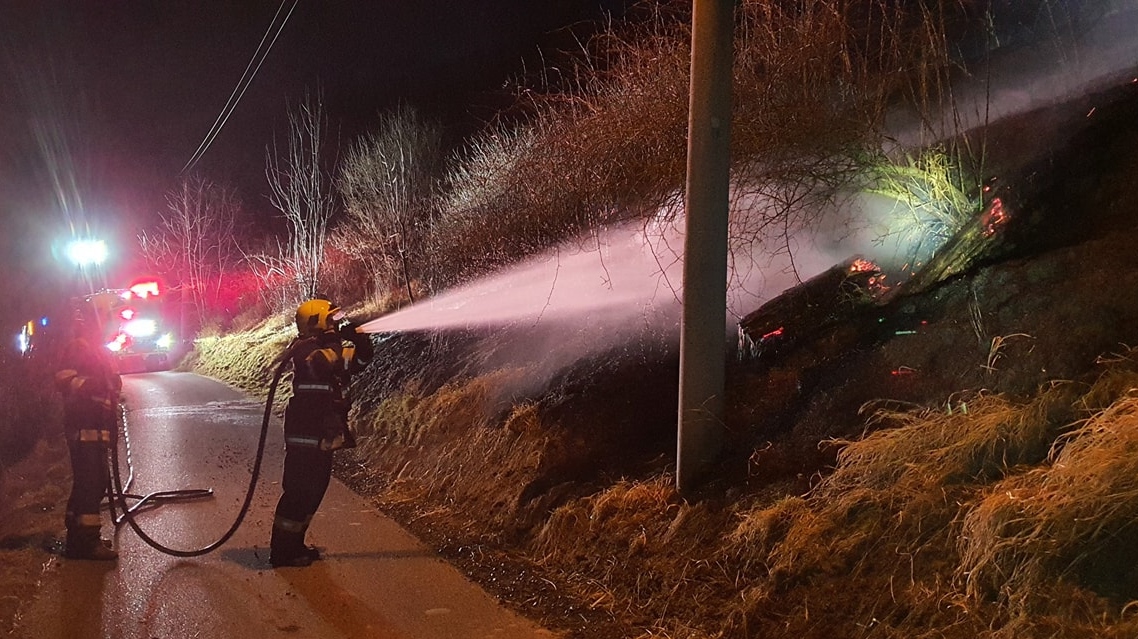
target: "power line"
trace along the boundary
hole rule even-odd
[[[197,163],[208,149],[232,113],[252,82],[271,49],[279,37],[292,14],[299,0],[293,0],[292,5],[284,16],[266,48],[266,42],[288,0],[283,0],[271,22],[250,61],[247,65],[237,85],[234,89],[218,117],[201,143],[188,162],[184,165],[179,174],[183,174]]]

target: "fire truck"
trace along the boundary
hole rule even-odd
[[[104,289],[79,298],[73,298],[64,306],[38,319],[26,322],[16,336],[16,350],[25,358],[51,357],[54,349],[59,347],[67,336],[67,316],[78,312],[89,322],[93,322],[98,328],[102,344],[109,350],[121,373],[146,372],[167,369],[174,364],[175,354],[171,351],[179,347],[174,327],[179,325],[175,311],[178,305],[166,302],[166,291],[159,281],[151,279],[140,279],[123,289]]]
[[[173,323],[167,317],[167,307],[162,286],[157,280],[137,280],[127,288],[103,290],[87,296],[84,300],[94,312],[105,346],[115,358],[121,373],[156,371],[167,369],[172,365],[171,350],[176,344],[175,335],[172,329]]]

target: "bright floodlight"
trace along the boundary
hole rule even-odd
[[[126,323],[123,327],[123,332],[132,337],[147,337],[153,335],[157,332],[157,324],[155,320],[151,319],[134,319]]]
[[[80,267],[101,264],[108,257],[108,252],[106,244],[101,240],[74,240],[67,247],[66,252],[70,261]]]

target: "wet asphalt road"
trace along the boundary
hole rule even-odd
[[[308,540],[323,550],[324,558],[307,568],[271,569],[267,549],[274,505],[278,497],[283,449],[280,420],[273,418],[257,490],[243,525],[227,543],[213,553],[191,558],[174,557],[149,547],[128,526],[112,527],[108,514],[104,533],[114,537],[121,559],[111,564],[54,558],[47,568],[35,601],[24,607],[13,636],[22,639],[86,638],[159,639],[291,637],[295,638],[525,638],[554,636],[533,623],[507,611],[395,523],[377,514],[367,503],[334,480],[310,530]],[[147,534],[163,545],[182,550],[203,548],[222,536],[237,516],[248,487],[264,406],[217,381],[187,373],[166,372],[124,376],[129,454],[119,453],[123,480],[133,477],[125,493],[139,495],[166,490],[213,489],[212,497],[165,503],[138,512],[136,521]]]

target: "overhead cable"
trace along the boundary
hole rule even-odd
[[[281,15],[283,9],[288,0],[283,0],[262,38],[254,54],[218,117],[201,143],[188,162],[184,165],[179,174],[184,174],[197,163],[208,149],[232,113],[252,82],[271,49],[279,37],[292,14],[299,0],[293,0],[292,4],[278,26],[277,22]],[[269,35],[276,26],[276,30],[269,41]]]

